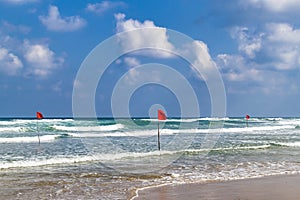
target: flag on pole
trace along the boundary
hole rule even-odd
[[[166,120],[167,119],[166,115],[163,110],[158,110],[158,120]]]
[[[247,114],[245,118],[246,118],[246,125],[248,128],[248,121],[250,118],[251,117]]]
[[[160,152],[160,137],[159,124],[159,120],[166,120],[167,119],[166,115],[163,110],[158,110],[158,149]]]
[[[36,112],[36,115],[37,119],[43,119],[44,118],[42,113],[40,112]]]
[[[43,119],[44,118],[42,113],[40,112],[36,112],[36,118],[39,119]],[[39,143],[40,146],[40,140],[39,131],[38,120],[37,122],[37,131]]]

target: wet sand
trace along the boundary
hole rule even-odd
[[[163,186],[154,188],[144,189],[138,191],[138,197],[132,198],[135,200],[158,199],[156,200],[178,200],[185,199],[194,200],[198,199],[213,200],[257,200],[270,200],[268,199],[277,200],[287,199],[290,200],[300,200],[300,174],[296,175],[282,175],[259,178],[231,181],[210,183],[204,184],[193,184],[171,185]]]

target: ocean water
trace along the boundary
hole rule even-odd
[[[161,151],[158,151],[157,136],[158,121],[154,119],[46,119],[39,120],[33,119],[0,119],[0,199],[129,199],[135,195],[136,189],[164,184],[221,181],[250,178],[282,174],[293,174],[300,173],[300,118],[252,118],[248,120],[248,126],[244,118],[197,118],[195,119],[170,119],[159,122]]]

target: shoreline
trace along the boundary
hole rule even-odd
[[[295,200],[299,199],[300,193],[300,174],[285,174],[283,175],[273,175],[262,177],[235,180],[211,182],[205,183],[194,183],[172,184],[166,184],[146,187],[144,188],[136,189],[135,194],[130,200],[140,200],[151,199],[171,200],[187,199],[206,199],[246,199],[250,200],[259,199],[268,199],[279,200],[284,199]]]

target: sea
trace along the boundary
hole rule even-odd
[[[202,183],[236,180],[283,174],[300,174],[300,118],[277,118],[253,117],[248,120],[244,118],[230,118],[194,118],[182,119],[178,118],[163,120],[145,118],[129,119],[80,119],[60,118],[42,119],[0,119],[0,199],[130,199],[134,197],[139,189],[169,184]]]

